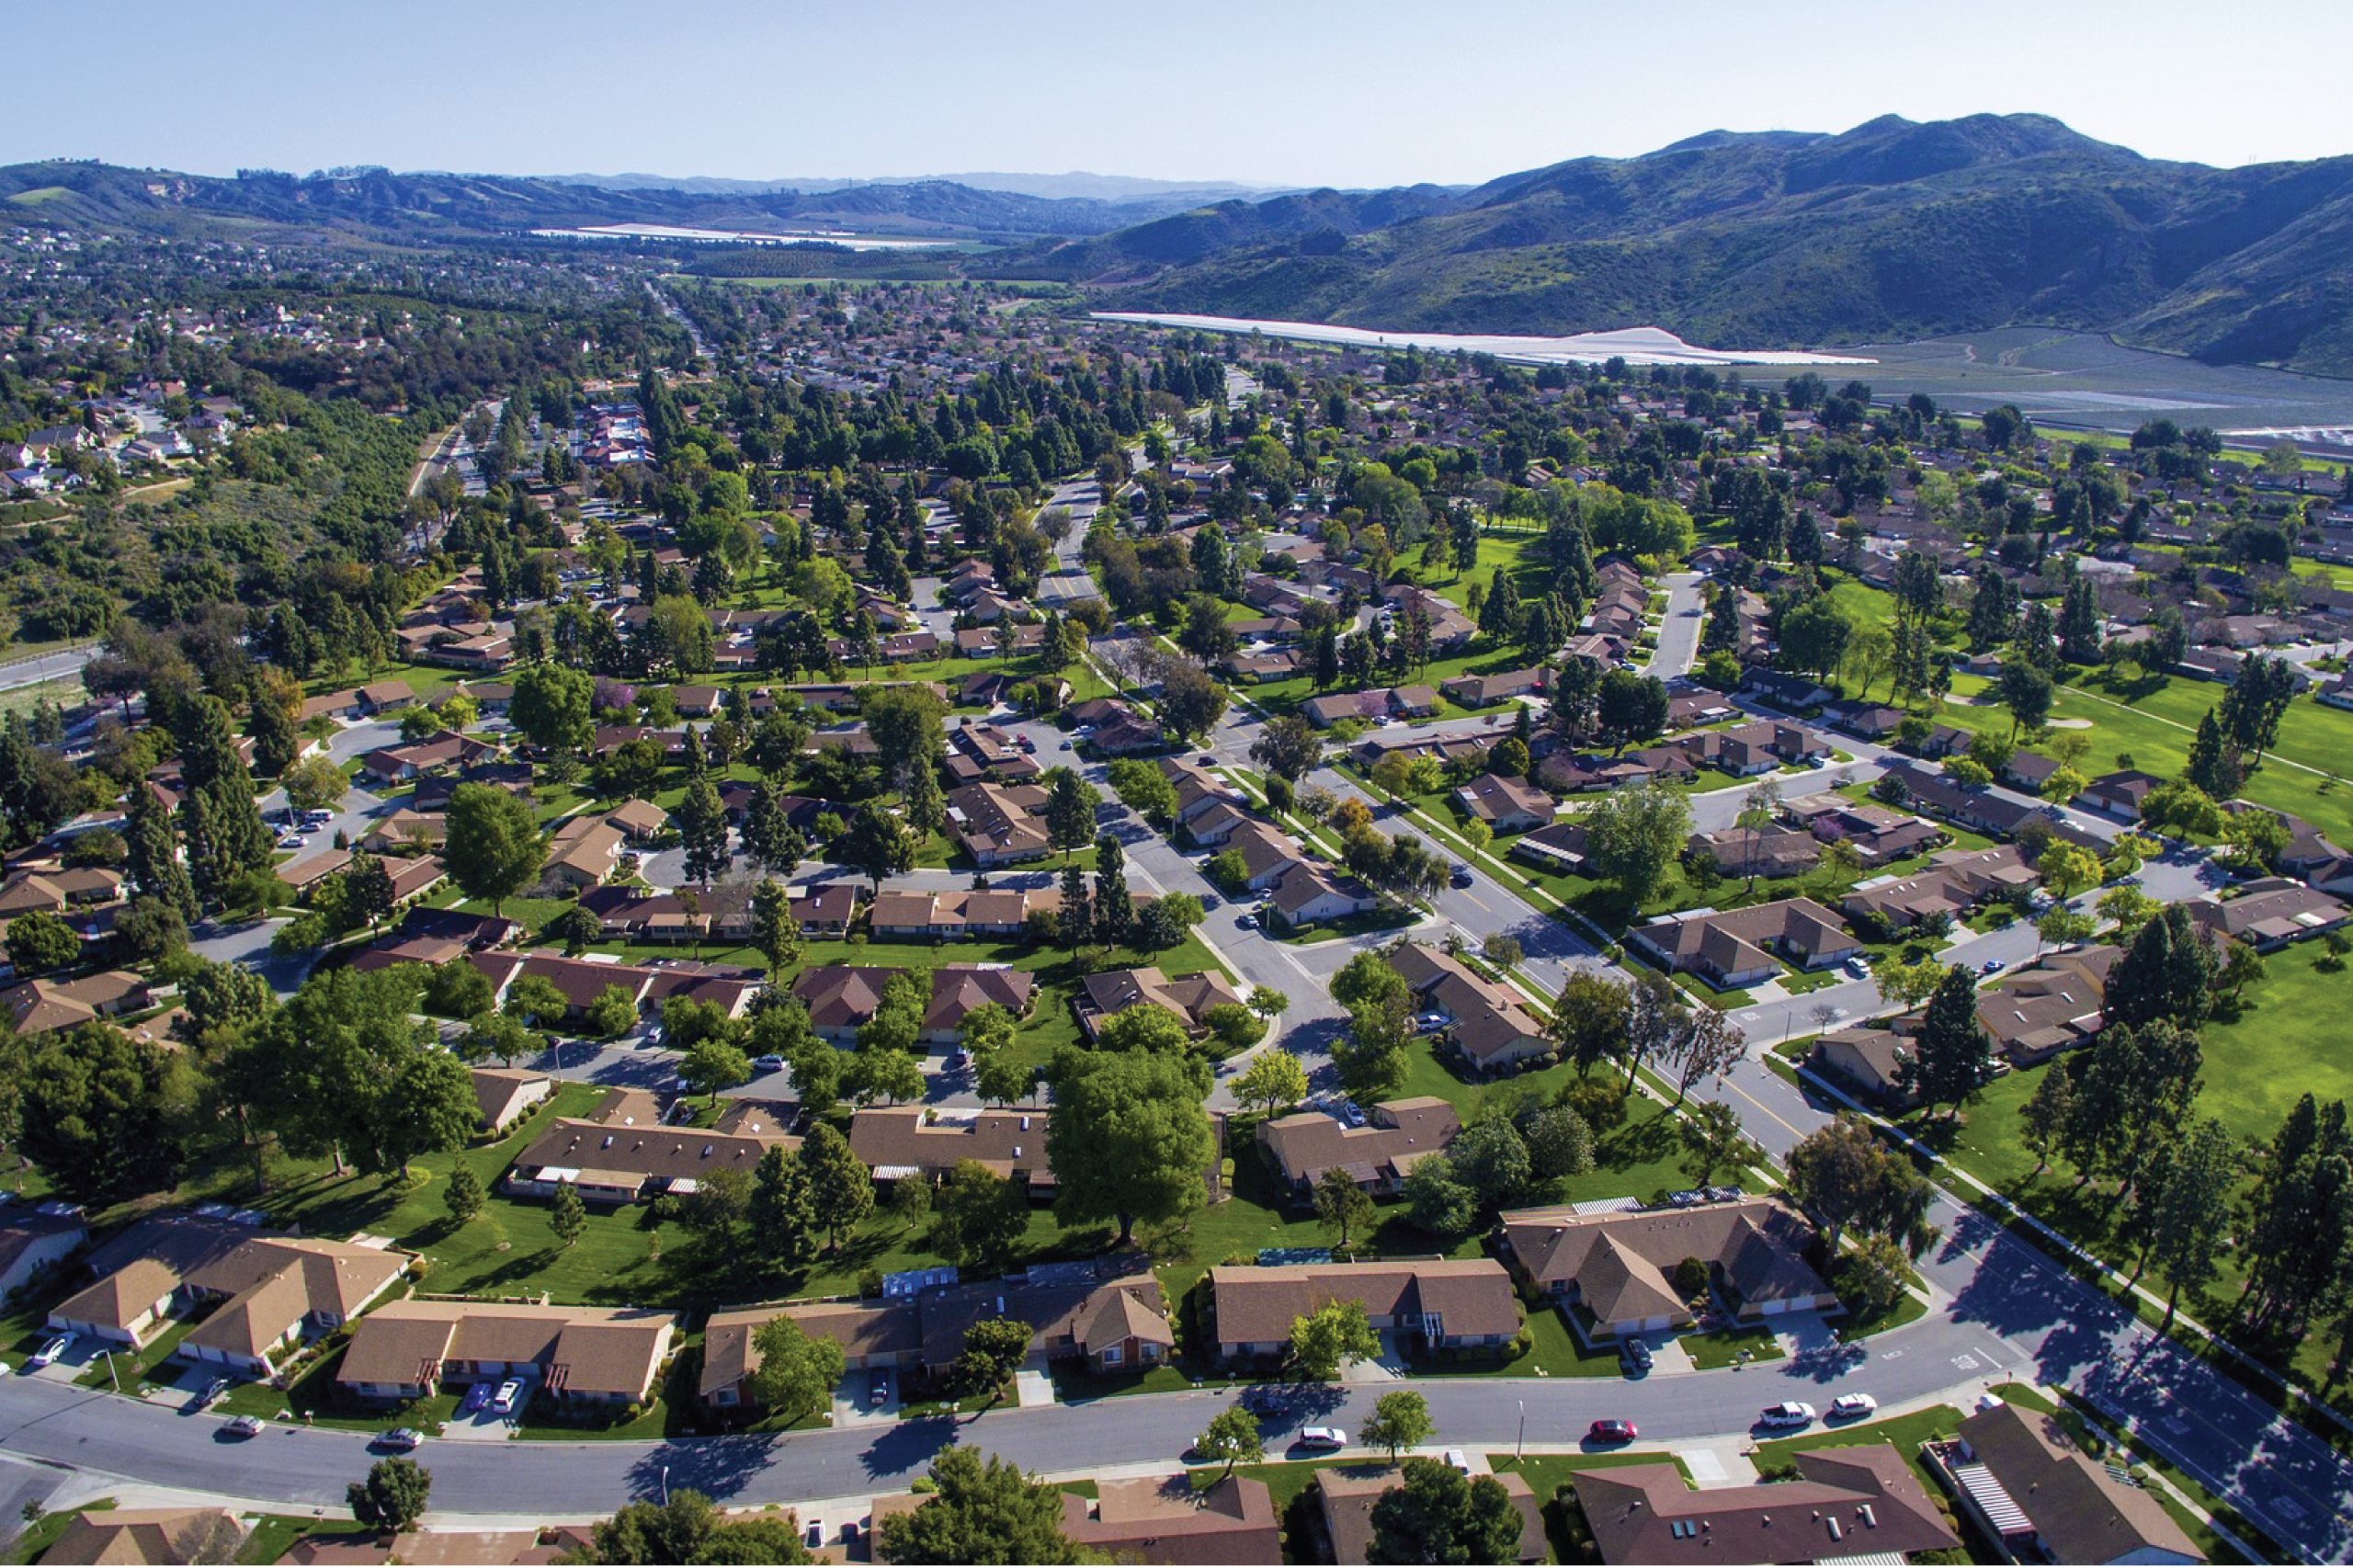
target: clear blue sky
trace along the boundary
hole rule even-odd
[[[215,174],[253,164],[297,171],[348,162],[511,174],[641,171],[749,177],[885,176],[951,171],[1089,172],[1281,184],[1467,183],[1574,156],[1633,154],[1711,128],[1839,130],[1890,111],[1918,119],[2032,109],[2153,156],[2228,165],[2353,152],[2336,72],[2353,57],[2353,7],[2339,0],[1965,0],[1950,5],[1746,0],[218,0],[210,6],[116,0],[98,15],[66,6],[31,6],[11,19],[11,78],[0,104],[0,163],[60,154]]]

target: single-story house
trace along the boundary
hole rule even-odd
[[[1796,1211],[1774,1199],[1748,1198],[1682,1208],[1584,1213],[1565,1205],[1506,1211],[1500,1217],[1501,1248],[1514,1276],[1544,1300],[1582,1307],[1597,1335],[1622,1335],[1689,1326],[1697,1316],[1670,1277],[1686,1258],[1708,1265],[1711,1283],[1735,1304],[1738,1317],[1751,1321],[1792,1312],[1837,1310],[1837,1297],[1804,1256],[1813,1233]]]
[[[1395,1333],[1430,1349],[1496,1347],[1509,1343],[1519,1331],[1521,1316],[1509,1275],[1493,1258],[1294,1265],[1279,1267],[1216,1266],[1210,1269],[1210,1335],[1221,1358],[1279,1355],[1289,1342],[1293,1320],[1310,1314],[1328,1301],[1354,1301],[1363,1307],[1372,1328]]]
[[[1261,1122],[1255,1136],[1269,1167],[1294,1198],[1305,1199],[1331,1171],[1339,1170],[1360,1187],[1381,1196],[1395,1195],[1415,1164],[1450,1145],[1461,1124],[1451,1104],[1432,1096],[1378,1103],[1369,1108],[1364,1125],[1352,1126],[1326,1110],[1303,1110]]]
[[[465,1300],[411,1300],[384,1305],[357,1324],[335,1378],[338,1387],[356,1400],[399,1402],[423,1398],[445,1381],[462,1384],[519,1377],[534,1381],[557,1400],[620,1405],[640,1403],[647,1398],[676,1342],[680,1324],[674,1314],[657,1310],[569,1306]]]

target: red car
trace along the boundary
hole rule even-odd
[[[1633,1423],[1620,1419],[1596,1420],[1589,1428],[1588,1441],[1601,1443],[1620,1443],[1631,1442],[1637,1438],[1638,1431]]]

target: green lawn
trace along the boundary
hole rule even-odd
[[[1678,1335],[1677,1342],[1700,1369],[1714,1369],[1732,1366],[1745,1358],[1750,1363],[1782,1358],[1783,1355],[1772,1328],[1760,1326]]]
[[[1944,1496],[1939,1484],[1924,1464],[1918,1449],[1923,1442],[1952,1437],[1963,1415],[1955,1407],[1941,1405],[1899,1416],[1862,1424],[1825,1426],[1793,1437],[1757,1443],[1753,1458],[1760,1472],[1793,1464],[1797,1453],[1822,1449],[1893,1443],[1932,1499]]]
[[[268,1564],[279,1562],[297,1540],[306,1537],[364,1538],[370,1534],[369,1528],[353,1521],[267,1514],[259,1518],[233,1560],[240,1564]]]

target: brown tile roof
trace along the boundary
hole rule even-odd
[[[2150,1492],[2120,1484],[2075,1446],[2055,1417],[2006,1404],[1974,1414],[1959,1424],[1957,1435],[2029,1519],[2052,1560],[2065,1562],[2116,1562],[2152,1551],[2171,1553],[2188,1562],[2204,1562],[2204,1556]]]
[[[1034,1266],[1022,1277],[929,1288],[915,1298],[922,1324],[924,1364],[933,1368],[946,1368],[961,1352],[964,1332],[982,1320],[1004,1315],[1029,1324],[1033,1328],[1032,1354],[1051,1354],[1083,1347],[1086,1331],[1099,1323],[1107,1298],[1124,1292],[1133,1295],[1138,1307],[1159,1323],[1154,1342],[1169,1345],[1165,1301],[1156,1278],[1134,1254],[1121,1254],[1074,1265]]]
[[[861,1108],[854,1114],[848,1136],[852,1151],[882,1180],[916,1173],[939,1177],[963,1159],[976,1160],[999,1176],[1017,1176],[1030,1185],[1051,1185],[1053,1178],[1045,1163],[1047,1113],[1040,1109],[983,1110],[975,1112],[944,1111],[919,1106]]]
[[[77,1513],[50,1549],[43,1561],[63,1563],[110,1564],[170,1564],[228,1562],[245,1533],[236,1517],[222,1507],[93,1510]]]
[[[1461,1126],[1453,1107],[1441,1098],[1425,1096],[1375,1105],[1365,1126],[1351,1128],[1338,1119],[1323,1111],[1304,1111],[1262,1122],[1256,1137],[1288,1183],[1295,1187],[1313,1186],[1330,1169],[1340,1168],[1359,1183],[1400,1179],[1418,1161],[1447,1148]]]
[[[1812,1233],[1796,1212],[1773,1199],[1753,1198],[1690,1208],[1583,1214],[1564,1206],[1510,1210],[1500,1215],[1504,1249],[1539,1287],[1574,1286],[1597,1318],[1608,1323],[1678,1310],[1682,1301],[1666,1277],[1685,1257],[1716,1263],[1745,1301],[1800,1300],[1828,1292],[1828,1288],[1802,1256]]]
[[[597,1308],[476,1301],[409,1300],[386,1304],[357,1324],[336,1380],[343,1384],[415,1385],[426,1363],[457,1360],[536,1364],[559,1391],[591,1395],[641,1396],[670,1346],[677,1324],[671,1313],[631,1308]]]
[[[1483,1258],[1274,1267],[1212,1267],[1210,1278],[1217,1341],[1225,1345],[1287,1341],[1294,1319],[1307,1315],[1329,1299],[1361,1302],[1371,1318],[1442,1313],[1448,1337],[1508,1335],[1518,1330],[1520,1315],[1509,1278],[1500,1264]]]
[[[1063,1532],[1067,1538],[1107,1560],[1168,1564],[1273,1563],[1280,1559],[1279,1516],[1266,1482],[1232,1475],[1197,1491],[1188,1476],[1100,1481],[1094,1500],[1071,1493],[1063,1493]]]
[[[635,1176],[641,1191],[650,1185],[656,1192],[681,1188],[678,1184],[700,1181],[718,1170],[735,1170],[749,1177],[770,1145],[797,1150],[799,1139],[778,1133],[724,1133],[710,1129],[641,1124],[633,1127],[560,1117],[515,1160],[515,1176],[525,1181],[573,1179],[548,1172],[595,1173]]]
[[[972,1008],[991,1001],[1019,1016],[1028,1013],[1035,978],[1027,971],[965,965],[945,965],[932,971],[932,995],[925,1018],[926,1030],[953,1030]],[[793,994],[808,1006],[813,1025],[820,1030],[853,1028],[868,1021],[880,1007],[882,990],[890,976],[900,971],[876,966],[823,965],[806,970],[794,984]]]
[[[700,1396],[707,1402],[722,1390],[735,1386],[758,1368],[761,1358],[751,1342],[758,1330],[778,1315],[789,1316],[812,1336],[831,1339],[853,1358],[900,1359],[921,1349],[921,1318],[914,1301],[787,1303],[714,1313],[706,1323],[699,1382]]]
[[[1957,1548],[1960,1542],[1895,1449],[1883,1443],[1800,1451],[1795,1457],[1798,1481],[1694,1490],[1672,1462],[1572,1471],[1574,1485],[1604,1562],[1614,1564],[1807,1563],[1865,1554],[1893,1557]]]
[[[1082,985],[1095,1017],[1108,1017],[1140,1004],[1162,1007],[1198,1028],[1210,1009],[1225,1005],[1243,1005],[1243,998],[1222,971],[1211,971],[1170,980],[1156,966],[1125,971],[1104,971],[1087,976]],[[1089,1033],[1095,1026],[1090,1017]]]

